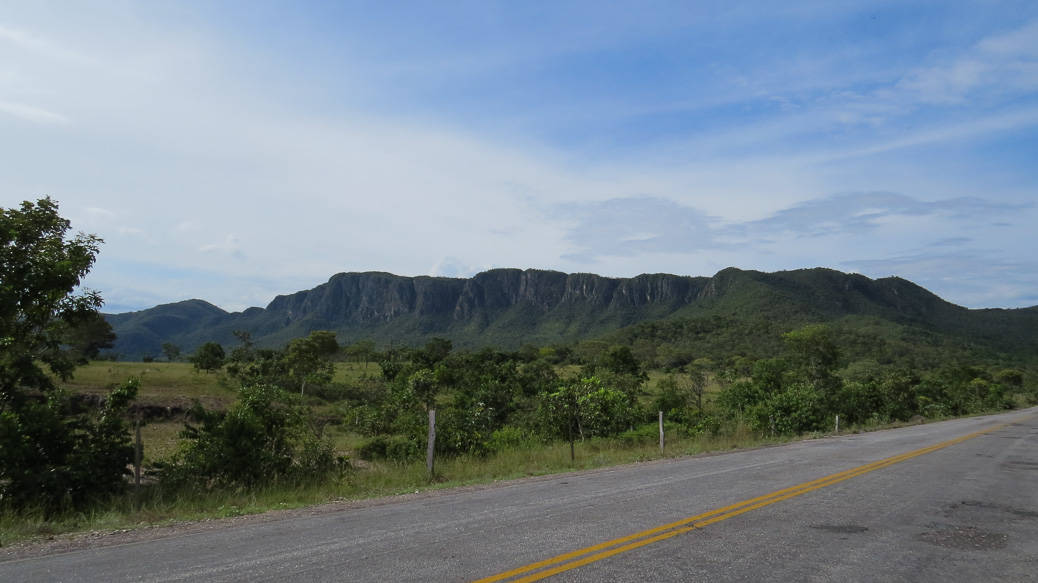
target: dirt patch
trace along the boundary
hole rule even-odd
[[[933,529],[918,535],[918,539],[937,546],[957,550],[995,550],[1005,548],[1008,540],[1008,535],[1000,533],[984,530],[974,526],[948,525],[934,525]]]
[[[1001,465],[1007,469],[1014,470],[1038,470],[1038,462],[1028,461],[1007,461]]]
[[[868,527],[859,525],[847,524],[818,524],[809,526],[812,528],[836,534],[856,534],[865,532],[869,530]]]
[[[965,500],[960,502],[949,505],[946,510],[945,515],[949,517],[959,511],[976,509],[977,510],[992,511],[1001,513],[1005,513],[1017,518],[1028,519],[1033,519],[1038,518],[1038,511],[1017,508],[1006,505],[974,500]]]

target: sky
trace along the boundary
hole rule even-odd
[[[656,272],[708,276],[728,266],[768,271],[822,266],[872,277],[901,276],[970,308],[1038,306],[1038,2],[1028,1],[886,2],[266,2],[0,1],[0,208],[50,195],[75,230],[98,235],[106,241],[84,286],[102,292],[106,312],[124,312],[197,297],[231,311],[267,304],[274,296],[316,286],[338,272],[365,271],[464,277],[495,267],[535,268],[623,277]]]

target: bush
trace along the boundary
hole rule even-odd
[[[490,437],[488,444],[490,450],[496,452],[526,448],[531,446],[532,436],[527,432],[519,428],[511,426],[505,426],[493,432]]]
[[[27,401],[21,408],[0,412],[0,505],[17,508],[38,507],[49,513],[84,507],[96,499],[121,492],[126,488],[127,466],[132,463],[134,451],[124,417],[129,404],[137,395],[138,383],[135,378],[113,390],[95,412],[77,413],[66,394],[53,390],[45,402]]]
[[[822,398],[812,387],[806,384],[796,383],[784,391],[774,395],[750,409],[750,418],[754,429],[765,431],[774,431],[780,434],[798,434],[821,429],[825,424],[825,414]]]
[[[421,458],[422,452],[418,443],[404,436],[394,435],[392,436],[376,436],[360,447],[357,453],[360,458],[366,460],[387,460],[403,462],[416,460]]]
[[[621,442],[630,445],[658,442],[659,438],[659,429],[658,422],[642,424],[636,427],[620,433],[617,437]],[[664,425],[665,431],[671,432],[677,428],[677,425],[665,422]]]
[[[240,401],[226,413],[207,411],[198,403],[190,414],[200,425],[188,424],[181,436],[187,440],[172,460],[161,468],[161,479],[174,487],[213,488],[255,487],[263,483],[287,478],[307,480],[326,475],[335,468],[335,460],[330,447],[305,423],[306,417],[291,395],[269,385],[242,387]]]

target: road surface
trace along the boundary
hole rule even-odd
[[[140,542],[0,562],[0,581],[486,581],[1038,581],[1038,408],[1024,411],[815,440],[720,455],[686,458],[519,481],[475,490],[441,492],[404,500],[312,516],[266,520]]]

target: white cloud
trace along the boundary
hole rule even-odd
[[[917,69],[901,80],[897,87],[924,103],[962,103],[975,92],[1002,94],[1030,91],[1038,87],[1038,32],[1038,21],[1032,21],[1011,32],[987,37],[960,55]]]
[[[1036,23],[904,66],[841,67],[862,48],[844,45],[824,54],[792,56],[779,67],[719,65],[705,88],[690,82],[688,94],[640,101],[584,94],[546,106],[506,112],[512,121],[489,131],[435,110],[382,105],[417,83],[467,86],[503,70],[548,68],[560,60],[628,49],[664,28],[670,33],[684,26],[655,15],[638,15],[617,41],[610,24],[542,46],[506,39],[470,60],[452,60],[472,47],[463,44],[413,57],[364,52],[342,39],[343,61],[320,62],[312,52],[286,53],[282,65],[248,42],[252,29],[235,34],[153,14],[147,6],[76,11],[67,18],[0,26],[0,64],[0,112],[37,124],[10,124],[13,132],[0,140],[0,158],[17,170],[0,175],[0,192],[10,198],[49,193],[83,218],[82,226],[109,240],[101,254],[128,264],[123,281],[111,270],[102,279],[125,305],[133,302],[125,279],[134,279],[144,301],[202,296],[226,307],[316,284],[338,271],[387,270],[403,274],[467,275],[490,266],[543,267],[626,276],[653,270],[707,275],[726,265],[763,268],[848,263],[865,247],[896,257],[918,241],[904,232],[926,227],[947,240],[957,234],[948,221],[925,223],[872,216],[876,206],[856,207],[859,221],[829,216],[812,223],[815,241],[758,225],[759,245],[737,227],[768,219],[832,192],[867,190],[902,191],[927,202],[971,195],[1030,196],[1032,183],[1025,177],[1008,188],[984,190],[996,175],[953,160],[919,161],[904,150],[1033,129],[1038,111],[1023,99],[1009,107],[959,108],[986,91],[1019,96],[1031,86]],[[600,151],[545,137],[537,131],[571,115],[589,123],[694,112],[708,118],[716,108],[757,108],[766,101],[768,113],[656,135]],[[143,264],[184,271],[176,286],[142,281]],[[840,229],[864,223],[890,240],[839,239]],[[61,124],[62,140],[54,140],[40,124]],[[941,93],[956,96],[953,108],[934,101]],[[735,20],[756,18],[744,8]],[[213,285],[214,272],[227,278]]]
[[[95,61],[78,50],[73,50],[33,32],[14,28],[0,24],[0,42],[8,44],[18,49],[25,50],[55,60],[81,64],[91,64]]]
[[[6,101],[0,101],[0,112],[28,121],[43,124],[64,124],[69,122],[68,118],[58,113],[39,107],[25,104]]]
[[[214,252],[229,255],[238,255],[241,251],[239,238],[233,234],[227,234],[221,242],[206,244],[199,247],[199,251],[206,253],[210,253]]]

